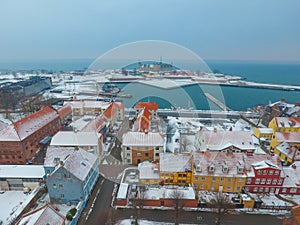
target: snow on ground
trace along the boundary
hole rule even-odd
[[[173,223],[158,222],[143,220],[139,220],[139,225],[170,225],[175,224]],[[123,220],[116,223],[116,225],[128,225],[135,224],[131,222],[135,220],[131,219],[125,219],[127,220]]]
[[[6,191],[2,194],[0,194],[0,209],[1,207],[0,214],[0,221],[2,220],[3,221],[3,225],[7,224],[7,225],[22,212],[25,207],[31,200],[35,195],[38,189],[34,189],[31,194],[24,194],[23,191]]]

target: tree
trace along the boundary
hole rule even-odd
[[[144,187],[139,187],[137,191],[132,197],[130,200],[133,207],[135,211],[135,225],[138,225],[138,221],[141,217],[141,213],[144,207],[145,199],[145,191]]]
[[[179,225],[179,214],[182,209],[184,206],[184,200],[183,202],[184,193],[181,191],[177,189],[175,189],[175,190],[171,192],[169,197],[172,199],[173,206],[175,213],[175,225]]]
[[[213,198],[208,202],[206,202],[207,206],[212,209],[216,212],[216,219],[215,223],[216,225],[220,225],[223,218],[225,214],[229,213],[230,210],[234,208],[234,204],[231,201],[228,195],[225,194],[221,192],[216,192],[215,194],[214,192]]]

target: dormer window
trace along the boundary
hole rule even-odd
[[[208,169],[209,169],[209,172],[214,172],[215,168],[214,165],[210,165]]]
[[[223,165],[222,167],[222,171],[225,173],[229,172],[228,171],[228,166],[227,165]]]
[[[241,165],[237,165],[237,171],[238,173],[242,173],[243,171],[243,167]]]
[[[196,171],[199,172],[201,172],[202,169],[200,164],[199,163],[196,167]]]

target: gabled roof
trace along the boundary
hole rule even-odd
[[[50,205],[47,204],[43,206],[28,213],[24,214],[21,218],[17,223],[17,225],[47,225],[45,224],[54,225],[64,225],[65,223],[66,218],[57,211]]]
[[[203,131],[203,136],[206,146],[208,150],[222,150],[230,146],[234,146],[239,149],[244,150],[255,150],[251,134],[251,132],[245,131]]]
[[[252,164],[253,168],[257,169],[255,170],[261,169],[265,169],[269,168],[276,169],[280,170],[281,168],[275,164],[267,160],[262,161],[258,162]]]
[[[87,132],[79,131],[81,132],[67,131],[59,131],[53,136],[50,145],[53,146],[97,146],[98,144],[98,135],[95,133],[97,132]]]
[[[134,123],[133,126],[132,131],[137,132],[148,132],[150,128],[151,125],[150,118],[151,113],[146,109],[142,109],[137,116],[137,118]]]
[[[109,106],[104,112],[103,114],[107,119],[111,119],[117,112],[119,110],[124,110],[124,104],[120,102],[112,102]]]
[[[90,171],[93,167],[94,163],[98,160],[98,156],[81,149],[77,150],[75,150],[64,162],[64,168],[80,180],[84,181]]]
[[[11,125],[10,125],[6,127],[0,131],[0,140],[7,141],[18,141],[23,140],[38,130],[46,125],[50,122],[59,117],[58,113],[52,108],[47,106],[42,109],[28,116],[17,121]]]
[[[163,146],[164,144],[164,140],[163,136],[159,133],[155,132],[156,133],[151,132],[147,133],[139,132],[128,132],[124,134],[123,135],[123,140],[122,145],[125,146],[147,146],[151,147],[156,146]]]
[[[300,126],[300,118],[294,117],[277,117],[275,118],[277,126],[280,127],[292,127],[299,128]]]
[[[108,124],[108,120],[102,115],[97,116],[95,119],[93,119],[80,130],[83,132],[90,132],[94,131],[95,132],[101,133],[101,132],[103,128],[104,127]]]
[[[159,165],[160,167],[160,172],[184,172],[191,171],[191,159],[190,154],[182,154],[164,153],[160,153]]]
[[[158,104],[154,102],[139,102],[137,103],[136,103],[135,107],[136,109],[143,108],[149,110],[158,110]]]
[[[57,110],[60,117],[62,118],[72,113],[72,105],[70,103],[66,103],[68,104],[65,104]]]
[[[300,143],[300,132],[275,132],[275,136],[277,141],[280,142],[285,142],[283,141],[290,143]]]
[[[74,147],[57,147],[49,146],[47,149],[46,156],[44,162],[44,166],[49,166],[54,167],[58,165],[60,161],[64,161],[68,156],[74,152]]]

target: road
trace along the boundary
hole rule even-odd
[[[100,190],[99,194],[93,206],[93,208],[87,220],[83,219],[78,225],[111,225],[120,220],[125,219],[129,219],[130,217],[135,215],[135,211],[131,209],[115,209],[111,207],[112,191],[114,187],[114,183],[110,180],[104,179],[104,180],[101,186],[97,186]],[[281,219],[275,216],[267,215],[233,214],[235,215],[227,215],[224,219],[222,225],[251,225],[255,224],[260,225],[260,224],[273,225],[281,225],[282,223]],[[209,225],[214,225],[214,221],[215,217],[214,213],[208,212],[192,212],[189,211],[185,212],[181,212],[179,218],[180,223],[194,224]],[[141,214],[141,218],[161,222],[174,222],[174,211],[170,210],[151,210],[142,210]],[[91,204],[88,203],[86,211],[90,211]],[[93,195],[90,197],[95,198]],[[84,212],[83,215],[87,215]]]

